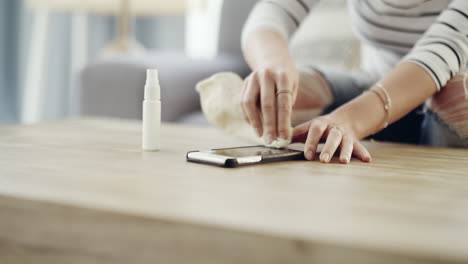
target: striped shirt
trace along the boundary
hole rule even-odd
[[[435,82],[439,90],[446,85],[451,78],[465,68],[468,60],[468,0],[347,0],[354,30],[362,42],[362,57],[361,68],[379,78],[403,60],[414,62],[426,70]],[[319,0],[261,0],[254,8],[244,28],[243,35],[243,46],[247,36],[251,31],[261,28],[266,28],[274,30],[286,38],[289,39]]]

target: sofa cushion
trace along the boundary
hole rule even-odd
[[[151,68],[158,68],[161,87],[162,105],[162,121],[175,121],[190,112],[200,110],[199,98],[194,88],[197,82],[210,76],[218,71],[232,71],[244,76],[248,73],[248,68],[241,57],[228,55],[221,55],[213,60],[196,60],[188,58],[182,53],[158,52],[152,52],[139,55],[124,55],[104,58],[86,67],[82,72],[80,94],[81,98],[80,109],[81,115],[141,119],[142,103],[146,69]]]

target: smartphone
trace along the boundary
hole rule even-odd
[[[187,153],[186,158],[188,162],[193,162],[198,163],[209,164],[224,167],[232,168],[240,166],[284,161],[295,160],[304,160],[304,153],[301,151],[290,149],[279,149],[262,146],[247,146],[245,147],[225,148],[219,149],[215,149],[204,151],[191,151]]]

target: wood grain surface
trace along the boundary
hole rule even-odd
[[[468,150],[366,142],[374,159],[370,165],[354,160],[348,165],[296,161],[230,169],[187,163],[184,156],[187,151],[243,145],[212,128],[164,124],[162,135],[162,150],[158,152],[141,152],[141,122],[120,120],[83,119],[27,126],[0,126],[0,263],[468,263]]]

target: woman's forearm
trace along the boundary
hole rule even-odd
[[[247,62],[253,71],[261,69],[279,66],[285,67],[289,66],[293,67],[294,63],[292,58],[290,55],[288,45],[288,41],[278,33],[272,30],[266,29],[258,29],[248,35],[246,42],[243,48],[244,55]]]
[[[403,62],[396,67],[380,81],[381,82],[391,98],[392,106],[390,110],[389,123],[397,121],[433,95],[437,90],[435,83],[429,74],[417,64],[410,62]],[[386,120],[386,112],[381,98],[374,93],[367,92],[358,97],[334,111],[331,115],[342,124],[346,124],[354,131],[355,135],[358,139],[364,138],[381,130]]]

